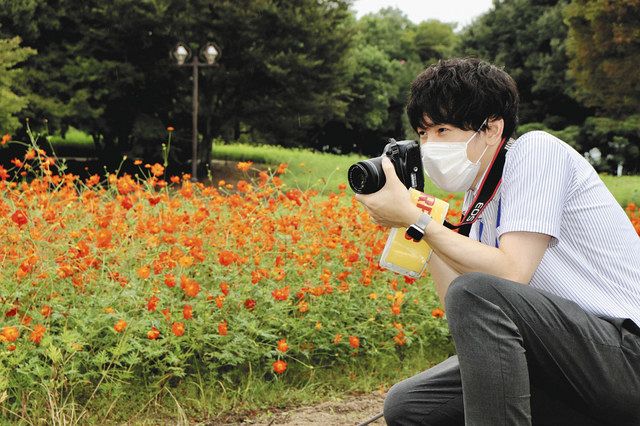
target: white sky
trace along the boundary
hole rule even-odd
[[[435,19],[445,22],[453,22],[458,23],[457,30],[459,30],[470,23],[474,18],[489,10],[492,5],[492,0],[355,0],[353,6],[358,18],[368,13],[376,12],[382,8],[387,7],[396,7],[405,13],[411,21],[418,23],[425,20],[431,19]]]

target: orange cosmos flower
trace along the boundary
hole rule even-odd
[[[288,166],[288,164],[286,163],[280,163],[275,173],[278,174],[283,174],[285,173]]]
[[[443,318],[445,313],[441,308],[436,308],[432,310],[431,315],[435,318]]]
[[[402,346],[406,344],[406,338],[403,331],[399,331],[398,333],[393,339],[398,346]]]
[[[137,269],[137,276],[143,279],[147,279],[150,275],[150,267],[146,265]]]
[[[395,303],[393,303],[391,309],[392,313],[395,315],[399,315],[401,312],[401,307],[399,304]]]
[[[127,327],[127,323],[125,320],[121,319],[117,321],[114,326],[114,330],[119,333],[123,332],[126,328]]]
[[[160,333],[158,329],[154,326],[152,326],[151,331],[150,329],[147,333],[147,338],[151,340],[156,340],[160,335]]]
[[[14,342],[18,339],[19,335],[19,331],[16,327],[12,326],[5,326],[0,333],[0,340],[8,342]]]
[[[157,307],[157,302],[158,304],[159,299],[158,297],[154,295],[148,300],[147,307],[148,311],[153,312],[155,312]]]
[[[286,343],[286,339],[279,339],[277,343],[277,350],[284,353],[285,352],[288,350],[288,344]]]
[[[227,322],[223,320],[218,325],[218,333],[222,336],[226,336],[228,333],[228,327]]]
[[[246,172],[250,169],[253,163],[252,161],[247,161],[249,162],[238,162],[236,166],[237,169],[241,171]]]
[[[360,342],[358,337],[356,336],[349,336],[349,343],[352,348],[357,348],[360,346]]]
[[[289,297],[289,286],[286,286],[282,288],[276,288],[276,289],[272,291],[272,295],[275,300],[278,301],[283,301],[288,299]]]
[[[254,309],[256,305],[256,301],[253,299],[247,299],[244,301],[244,305],[247,310],[252,310]]]
[[[110,231],[106,229],[102,229],[97,232],[95,236],[96,240],[96,246],[99,248],[108,248],[110,245],[112,236]]]
[[[341,191],[347,190],[346,189],[347,185],[343,183],[342,183],[338,185],[338,189]]]
[[[287,364],[285,361],[281,360],[278,360],[273,363],[273,371],[278,374],[281,374],[285,372],[287,368]]]
[[[4,181],[5,180],[9,178],[10,176],[7,171],[4,167],[0,166],[0,180]]]
[[[155,164],[151,166],[150,170],[153,175],[157,177],[163,175],[164,171],[164,167],[158,163],[155,163]]]
[[[24,211],[20,210],[16,210],[12,215],[11,217],[12,221],[16,223],[19,227],[21,227],[28,222],[27,216],[26,215]]]
[[[183,310],[183,318],[186,320],[192,319],[193,315],[193,313],[192,306],[187,304],[188,305],[184,305]]]
[[[234,253],[229,251],[224,250],[220,252],[218,257],[219,263],[223,265],[223,266],[227,266],[236,261],[237,257]]]
[[[237,183],[236,188],[237,186],[238,191],[243,192],[249,192],[251,189],[251,185],[247,182],[244,180],[239,180]]]
[[[161,312],[164,317],[167,320],[165,321],[170,321],[171,319],[171,313],[169,308],[166,308],[161,311]]]
[[[0,145],[4,145],[11,140],[11,135],[9,134],[5,134],[4,136],[3,134],[1,141],[0,140]]]
[[[228,295],[229,291],[229,287],[228,283],[224,282],[221,282],[219,285],[221,292],[226,296]]]
[[[50,316],[52,312],[52,308],[50,306],[46,305],[45,305],[41,308],[40,313],[46,318]]]
[[[333,343],[337,345],[338,344],[340,343],[342,339],[342,335],[340,334],[336,334],[333,340]]]
[[[15,167],[22,168],[24,164],[23,163],[22,161],[16,158],[15,158],[10,161]]]
[[[137,159],[135,160],[134,161],[134,165],[139,165],[143,163],[143,161],[138,159]]]
[[[176,284],[175,278],[173,274],[166,274],[164,278],[164,282],[167,287],[171,288],[175,286]]]
[[[172,325],[172,332],[173,332],[175,336],[179,337],[183,335],[185,330],[185,326],[184,323],[180,322],[174,322]]]
[[[191,297],[195,297],[199,294],[200,290],[199,284],[194,280],[183,275],[181,277],[181,287],[186,295]]]

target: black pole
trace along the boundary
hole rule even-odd
[[[198,68],[199,62],[197,56],[194,56],[192,63],[193,73],[193,89],[192,122],[192,181],[197,183],[197,171],[198,149]]]

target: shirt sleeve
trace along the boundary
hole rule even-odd
[[[570,156],[564,143],[546,132],[536,131],[524,134],[508,152],[503,172],[502,191],[502,213],[500,225],[497,230],[498,238],[503,234],[515,231],[535,232],[551,236],[550,246],[556,245],[559,240],[564,207],[570,191],[572,171]]]

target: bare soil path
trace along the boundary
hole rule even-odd
[[[385,393],[377,391],[370,394],[346,397],[340,400],[322,402],[314,405],[298,407],[284,410],[271,410],[265,413],[260,413],[253,416],[247,416],[243,418],[229,419],[223,423],[216,423],[222,426],[243,425],[269,426],[273,425],[296,426],[342,426],[357,425],[373,417],[382,412]],[[379,426],[386,425],[385,420],[381,418],[371,423],[372,426]]]

